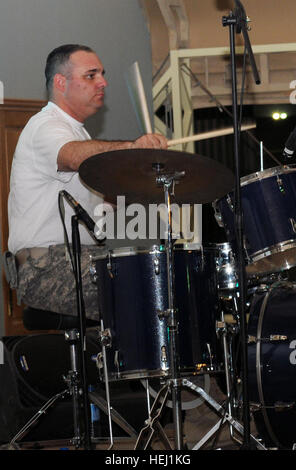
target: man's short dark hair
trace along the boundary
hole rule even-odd
[[[58,47],[51,51],[47,58],[45,70],[46,86],[48,94],[50,95],[52,88],[53,79],[55,74],[61,72],[61,67],[67,64],[69,60],[71,55],[75,52],[79,51],[94,52],[90,47],[82,45],[76,44],[67,44]]]

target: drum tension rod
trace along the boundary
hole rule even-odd
[[[268,336],[270,337],[264,338],[260,337],[260,338],[250,335],[248,337],[248,343],[266,342],[281,341],[286,341],[288,340],[288,336],[284,335],[275,334],[273,335]]]

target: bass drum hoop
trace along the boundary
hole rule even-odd
[[[258,320],[257,330],[256,345],[256,357],[255,355],[257,387],[259,399],[260,404],[263,418],[269,436],[276,446],[280,446],[279,442],[273,431],[273,429],[266,411],[266,407],[264,397],[262,378],[262,367],[261,352],[262,330],[264,317],[269,298],[273,290],[278,288],[278,282],[274,285],[268,290],[265,295],[260,309]]]

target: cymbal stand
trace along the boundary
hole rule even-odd
[[[175,287],[174,262],[171,203],[171,197],[174,193],[175,183],[179,181],[185,174],[185,172],[177,172],[166,174],[163,171],[164,165],[156,162],[153,166],[154,171],[156,171],[156,182],[158,186],[163,186],[167,211],[167,235],[165,245],[166,250],[167,266],[168,296],[168,309],[160,314],[164,317],[168,318],[169,340],[170,378],[167,386],[171,388],[172,398],[173,417],[175,434],[175,444],[176,450],[183,449],[182,415],[181,402],[181,386],[179,358],[178,335],[178,327],[177,314],[175,306]]]
[[[168,310],[160,314],[168,319],[169,334],[170,342],[169,347],[170,369],[167,384],[161,388],[151,408],[149,419],[147,421],[147,426],[142,429],[138,438],[135,449],[146,449],[156,430],[165,441],[166,436],[161,427],[158,420],[165,404],[170,390],[172,395],[172,404],[175,438],[175,450],[183,450],[182,402],[181,401],[181,391],[184,386],[196,392],[211,406],[223,417],[221,419],[199,444],[200,448],[219,428],[223,424],[227,421],[239,432],[243,435],[245,430],[242,425],[232,418],[231,414],[226,412],[224,408],[205,392],[202,388],[197,386],[186,379],[181,379],[180,369],[178,325],[177,312],[175,305],[175,289],[174,260],[171,205],[171,196],[174,195],[174,186],[185,174],[185,172],[177,172],[170,174],[162,174],[163,166],[157,163],[153,166],[157,173],[156,181],[158,185],[163,185],[168,218],[167,225],[166,253],[167,257],[168,297]],[[266,448],[251,435],[252,440],[258,448],[264,449]],[[167,444],[169,445],[168,439],[166,439]]]

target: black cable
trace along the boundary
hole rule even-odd
[[[186,74],[185,68],[189,73],[189,76],[195,81],[196,85],[200,87],[210,98],[211,101],[215,102],[220,112],[225,112],[232,120],[233,118],[233,114],[213,95],[211,93],[203,84],[192,71],[187,65],[187,64],[182,63],[181,67]],[[268,155],[279,165],[282,166],[282,163],[264,146],[263,145],[263,149],[266,153]],[[253,141],[259,145],[260,145],[260,141],[248,130],[247,130],[245,131],[244,131]]]
[[[245,46],[244,50],[243,61],[242,78],[241,91],[240,104],[239,123],[239,130],[241,130],[242,118],[243,107],[244,91],[245,86],[246,70],[246,59],[247,49]]]
[[[69,240],[69,239],[65,223],[64,216],[62,208],[62,197],[63,197],[61,193],[59,193],[58,200],[58,206],[61,219],[63,227],[64,233],[65,242],[66,246],[70,259],[74,276],[76,276],[76,272],[74,263],[73,256],[70,245]]]

